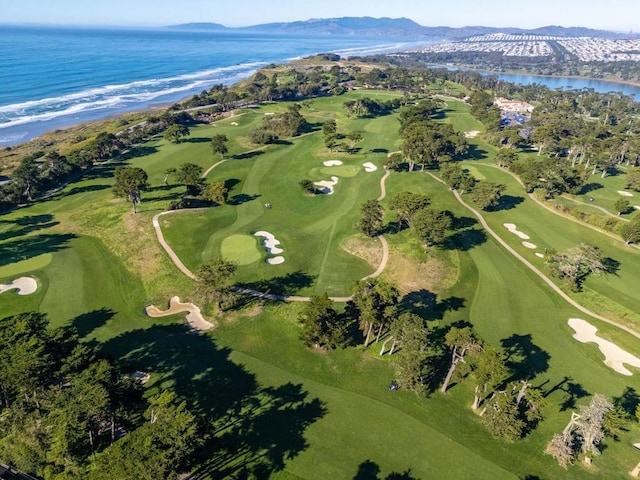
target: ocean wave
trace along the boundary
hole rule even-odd
[[[57,97],[53,97],[0,106],[0,129],[36,122],[48,121],[60,117],[75,115],[85,112],[125,107],[129,105],[137,105],[168,97],[209,87],[215,83],[229,83],[245,77],[261,66],[267,65],[265,62],[250,62],[171,77],[136,81],[125,84],[107,85]]]

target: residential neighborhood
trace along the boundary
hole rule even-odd
[[[564,51],[584,62],[599,62],[640,61],[640,40],[611,39],[586,37],[565,37],[544,35],[492,33],[480,36],[473,36],[461,41],[452,41],[434,44],[422,49],[420,53],[453,53],[472,52],[491,53],[500,52],[506,57],[545,57],[553,55],[555,50]]]

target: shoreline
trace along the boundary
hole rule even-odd
[[[30,135],[31,132],[24,132],[23,137],[2,142],[2,138],[6,132],[8,137],[12,137],[12,130],[18,130],[13,136],[19,134],[23,125],[19,125],[5,129],[0,129],[0,149],[11,149],[37,143],[37,140],[42,140],[59,135],[67,135],[76,130],[83,130],[90,127],[95,127],[132,116],[148,115],[154,112],[162,112],[173,105],[188,100],[192,95],[182,96],[171,101],[148,102],[147,106],[132,106],[132,108],[124,108],[117,111],[105,112],[94,111],[88,118],[80,120],[74,120],[73,115],[59,117],[54,120],[48,122],[40,128],[31,128],[34,134],[24,141],[24,136]],[[640,82],[635,82],[582,76],[560,75],[546,75],[517,70],[509,70],[497,71],[465,64],[432,64],[432,68],[449,68],[480,72],[492,75],[522,76],[546,79],[557,79],[591,81],[623,85],[640,89]],[[248,75],[226,86],[231,86],[250,78],[257,70],[248,73]],[[287,65],[294,64],[297,60],[293,60],[282,64]],[[38,125],[37,121],[26,125]],[[640,91],[637,95],[640,100]]]
[[[431,64],[433,68],[445,68],[462,69],[468,71],[482,72],[495,75],[525,76],[552,79],[570,79],[586,81],[591,81],[623,85],[640,89],[640,81],[635,82],[628,80],[624,80],[613,77],[595,78],[582,75],[552,74],[542,74],[532,73],[525,70],[516,70],[512,69],[502,70],[495,70],[467,64],[459,64],[451,63],[443,64],[440,63],[436,64]],[[640,61],[638,65],[640,69]],[[640,97],[640,93],[637,95]]]

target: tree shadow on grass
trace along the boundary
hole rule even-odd
[[[381,469],[376,463],[370,460],[366,460],[358,466],[358,470],[352,480],[417,480],[417,477],[412,476],[410,468],[402,473],[393,472],[385,477],[380,477]]]
[[[502,195],[499,200],[497,205],[487,210],[493,212],[510,210],[516,208],[516,206],[524,202],[524,197],[507,195]]]
[[[583,185],[578,193],[578,195],[584,195],[597,190],[604,188],[603,184],[597,183],[589,183],[584,185]]]
[[[418,315],[422,318],[428,321],[433,320],[439,320],[443,319],[446,313],[450,311],[456,311],[465,307],[465,299],[458,297],[449,297],[441,300],[437,299],[437,295],[424,289],[412,292],[404,296],[400,302],[400,309],[412,312]]]
[[[135,158],[144,157],[158,152],[158,148],[145,145],[140,145],[129,148],[127,152],[122,154],[120,158],[127,160]]]
[[[257,199],[262,196],[259,194],[250,195],[242,193],[232,196],[227,202],[228,205],[237,206]]]
[[[183,139],[182,138],[181,143],[190,143],[194,144],[205,143],[211,142],[211,138],[205,137],[191,137],[189,138]]]
[[[626,387],[621,396],[613,398],[613,402],[614,406],[622,408],[626,413],[632,417],[636,416],[637,409],[640,404],[640,396],[636,390],[632,387]]]
[[[265,152],[262,150],[257,150],[255,151],[248,152],[237,154],[232,156],[232,159],[237,160],[245,160],[254,158],[264,154]]]
[[[573,382],[571,377],[564,376],[564,378],[556,384],[544,391],[543,396],[545,398],[558,391],[564,392],[564,397],[560,405],[560,411],[572,410],[576,408],[576,404],[577,400],[591,395],[580,384]],[[548,381],[539,387],[543,388]]]
[[[67,247],[68,242],[77,237],[73,234],[40,234],[7,242],[0,245],[0,266],[6,265],[31,258],[46,253],[53,253]]]
[[[82,193],[86,193],[105,190],[111,188],[111,185],[103,184],[95,184],[91,185],[87,185],[79,187],[74,187],[68,190],[59,192],[53,198],[59,199],[69,197],[78,194]]]
[[[443,244],[443,247],[449,250],[469,251],[483,244],[487,241],[487,235],[485,231],[473,228],[459,231],[447,237]]]
[[[79,315],[72,319],[71,323],[72,325],[78,333],[79,338],[85,338],[92,332],[104,325],[112,318],[115,316],[116,312],[110,308],[102,307],[101,309],[95,310]]]
[[[488,154],[485,150],[478,148],[479,147],[471,142],[468,146],[466,154],[463,157],[463,159],[468,160],[482,160],[488,158]]]
[[[312,286],[316,277],[301,271],[297,271],[278,277],[240,284],[237,284],[237,287],[257,291],[263,293],[288,296],[297,294],[300,290]]]
[[[209,335],[191,333],[187,326],[175,324],[131,331],[110,340],[102,345],[104,352],[122,359],[129,369],[147,371],[159,376],[161,381],[154,387],[161,389],[168,385],[181,397],[185,399],[190,409],[209,425],[211,433],[199,454],[199,467],[190,478],[228,478],[243,473],[256,478],[268,478],[271,473],[283,470],[286,460],[294,458],[308,447],[304,434],[307,427],[323,417],[328,411],[319,398],[310,398],[302,386],[289,383],[275,387],[259,385],[254,375],[243,366],[230,359],[231,350],[217,345]]]
[[[530,380],[549,369],[550,354],[533,343],[531,334],[521,335],[514,334],[511,336],[501,340],[501,344],[505,351],[506,355],[506,362],[508,367],[515,372],[513,380],[521,379]]]
[[[59,224],[59,222],[55,221],[53,215],[47,214],[42,214],[40,215],[35,215],[22,217],[12,221],[4,220],[0,220],[0,224],[12,224],[22,227],[16,230],[10,230],[6,232],[0,232],[0,241],[2,241],[13,238],[18,238],[36,231],[47,229]]]

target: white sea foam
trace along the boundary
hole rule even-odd
[[[262,62],[253,62],[239,65],[231,66],[171,77],[130,82],[126,84],[108,85],[56,97],[52,97],[0,106],[0,129],[36,122],[40,122],[91,111],[121,107],[147,102],[180,93],[208,87],[217,82],[231,83],[245,77],[259,67],[266,64]]]

